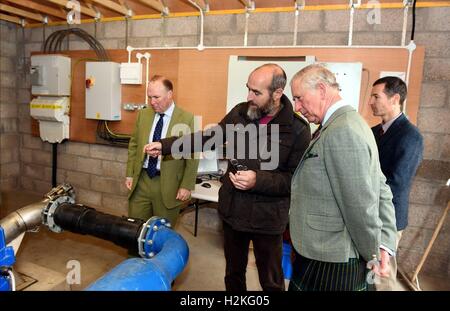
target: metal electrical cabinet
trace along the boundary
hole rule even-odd
[[[86,113],[85,115],[86,119],[90,119],[114,121],[121,120],[121,95],[120,72],[120,64],[113,62],[86,62]]]

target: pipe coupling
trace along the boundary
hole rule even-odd
[[[42,218],[42,223],[48,227],[52,231],[58,233],[62,232],[62,228],[57,225],[54,220],[54,215],[56,210],[61,204],[66,203],[75,204],[75,194],[73,188],[70,184],[63,184],[54,188],[48,193],[44,196],[49,200],[45,208],[43,209],[41,214]]]
[[[147,220],[145,224],[143,225],[138,238],[138,245],[139,255],[144,258],[150,258],[154,257],[157,253],[157,251],[154,246],[154,237],[157,231],[163,228],[170,228],[171,226],[170,222],[167,219],[155,216]]]

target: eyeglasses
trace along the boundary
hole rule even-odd
[[[237,171],[244,171],[248,170],[247,166],[240,164],[238,160],[236,159],[231,159],[230,162],[236,170]]]

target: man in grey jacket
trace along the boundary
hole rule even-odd
[[[396,245],[395,215],[392,200],[392,194],[381,171],[376,143],[370,128],[356,110],[345,103],[339,95],[339,87],[333,73],[321,65],[310,65],[297,73],[290,82],[296,110],[302,113],[309,121],[320,125],[294,174],[292,181],[290,217],[290,232],[295,254],[292,277],[289,290],[367,290],[367,281],[372,282],[374,278],[367,278],[366,266],[369,261],[374,268],[374,273],[381,276],[387,275],[389,271],[389,257],[395,255]]]

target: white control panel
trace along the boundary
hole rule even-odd
[[[86,62],[86,99],[86,113],[85,115],[86,119],[90,119],[114,121],[121,120],[121,95],[120,72],[120,64],[113,62]]]
[[[141,85],[142,83],[142,64],[140,63],[122,63],[120,69],[120,74],[121,84],[137,84]]]

